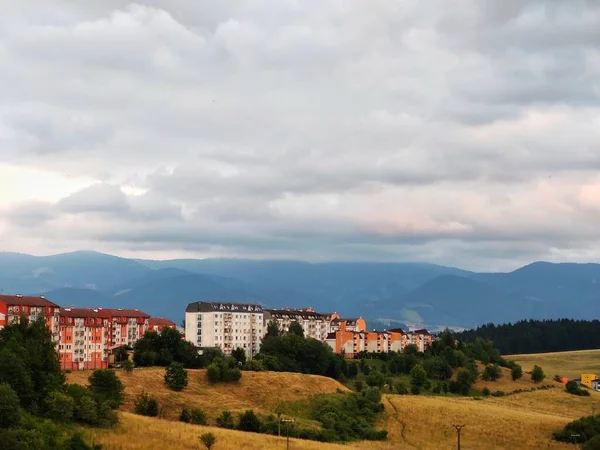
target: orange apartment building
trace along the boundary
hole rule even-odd
[[[144,336],[145,332],[149,330],[149,322],[150,316],[144,312],[137,309],[114,309],[98,308],[98,312],[108,319],[108,344],[109,350],[123,346],[133,347],[136,342]]]
[[[59,306],[43,297],[39,297],[18,295],[0,295],[0,329],[5,326],[19,321],[21,317],[26,317],[31,321],[36,320],[40,317],[44,318],[47,326],[52,333],[52,337],[55,343],[58,343],[59,337]]]
[[[97,309],[83,308],[61,308],[59,322],[60,333],[58,349],[61,367],[66,370],[100,369],[108,367],[109,333],[108,318]]]
[[[157,318],[151,317],[149,320],[149,324],[148,331],[155,331],[160,334],[164,328],[169,328],[178,329],[175,323],[167,319],[163,318]]]

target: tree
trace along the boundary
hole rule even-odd
[[[75,403],[73,398],[68,395],[55,391],[49,394],[45,401],[46,416],[56,421],[67,422],[72,420],[75,408]]]
[[[22,405],[26,406],[31,405],[33,384],[23,359],[17,355],[16,350],[22,354],[26,351],[22,346],[12,351],[7,348],[0,352],[0,382],[8,383],[15,391],[19,397]]]
[[[411,382],[411,386],[416,386],[414,387],[422,388],[427,378],[427,373],[423,367],[419,363],[412,368],[410,372]]]
[[[115,361],[118,363],[122,363],[127,360],[129,360],[129,354],[126,347],[122,346],[115,349],[114,354]]]
[[[242,366],[246,364],[246,358],[247,360],[246,352],[243,348],[237,347],[232,351],[231,355],[236,361],[239,365],[241,363]]]
[[[385,382],[385,376],[380,372],[375,370],[369,374],[366,378],[366,384],[372,387],[377,387],[381,388],[384,386]]]
[[[488,364],[484,369],[482,376],[482,378],[486,381],[496,381],[501,377],[502,373],[500,367],[496,364]]]
[[[124,397],[124,388],[123,384],[119,379],[115,372],[111,370],[103,369],[101,370],[95,370],[88,379],[90,384],[90,389],[95,396],[100,399],[106,400],[113,409],[117,409],[122,404]]]
[[[208,422],[206,413],[202,409],[198,408],[191,409],[183,408],[179,419],[183,422],[199,425],[206,425]]]
[[[127,359],[122,364],[122,368],[123,368],[125,372],[129,374],[133,372],[134,367],[134,363],[131,360]]]
[[[209,450],[211,450],[214,445],[216,442],[216,437],[211,433],[206,433],[202,435],[201,434],[200,439],[204,446]]]
[[[522,378],[523,374],[523,371],[521,366],[516,364],[512,366],[511,371],[511,377],[513,381],[515,381]]]
[[[2,383],[0,386],[0,427],[1,429],[17,427],[21,418],[21,411],[19,397],[12,387],[6,383]]]
[[[350,363],[348,366],[348,378],[353,379],[357,377],[358,375],[359,370],[357,364],[353,363]]]
[[[216,421],[217,425],[222,428],[231,429],[235,428],[234,419],[233,421],[233,416],[230,411],[226,410],[225,410],[217,417]]]
[[[534,366],[531,373],[531,378],[534,383],[538,383],[543,381],[544,380],[546,376],[543,370],[540,366],[534,365]]]
[[[248,410],[240,415],[238,425],[238,430],[249,432],[259,432],[261,424],[259,419],[256,415],[253,410]]]
[[[156,398],[150,396],[145,392],[141,392],[134,401],[134,413],[142,415],[152,417],[158,416],[159,412],[159,404]]]
[[[164,381],[168,388],[174,391],[182,391],[188,384],[188,372],[184,368],[183,364],[179,363],[173,363],[167,367],[165,371]]]
[[[280,331],[277,322],[273,320],[270,320],[267,325],[267,332],[265,336],[265,338],[272,337],[276,337],[280,336]]]
[[[300,337],[304,337],[304,331],[302,327],[298,321],[292,321],[289,326],[289,328],[288,333],[293,334],[294,334]]]

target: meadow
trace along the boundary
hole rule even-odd
[[[555,375],[560,375],[571,379],[579,377],[582,372],[588,372],[595,373],[600,375],[600,350],[584,350],[578,351],[547,353],[538,354],[510,355],[504,357],[507,359],[512,359],[523,367],[523,371],[531,371],[533,365],[538,365],[542,367],[547,375],[551,378]]]

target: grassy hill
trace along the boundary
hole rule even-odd
[[[183,392],[173,392],[164,386],[164,368],[149,368],[147,369],[136,369],[129,374],[120,371],[119,375],[125,386],[126,399],[122,410],[132,413],[135,396],[145,390],[157,398],[163,409],[160,417],[171,420],[178,420],[181,410],[184,406],[188,408],[198,407],[203,409],[209,417],[209,423],[214,423],[214,419],[225,409],[229,409],[232,413],[253,409],[258,413],[268,414],[273,413],[280,402],[295,402],[320,393],[334,393],[338,389],[346,391],[345,387],[333,379],[320,376],[291,373],[267,372],[244,372],[240,383],[222,384],[211,385],[206,381],[205,370],[188,370],[189,378],[188,386]],[[68,382],[86,385],[90,371],[68,373]]]
[[[182,406],[203,408],[208,414],[210,424],[214,424],[214,418],[225,408],[238,412],[250,408],[264,414],[272,413],[280,401],[294,403],[318,393],[328,393],[345,388],[334,380],[322,377],[289,373],[245,372],[240,384],[210,386],[205,380],[203,371],[190,371],[190,384],[181,394],[170,391],[163,386],[163,368],[137,369],[131,374],[122,373],[121,377],[126,386],[127,400],[121,413],[121,424],[117,430],[85,430],[89,441],[104,444],[106,450],[129,450],[162,448],[167,441],[171,449],[200,449],[198,436],[210,430],[217,436],[216,450],[233,448],[268,449],[285,448],[284,438],[191,425],[175,422]],[[600,400],[600,394],[593,392],[591,397],[578,397],[567,394],[562,388],[528,392],[497,398],[490,397],[478,400],[462,397],[412,396],[384,395],[383,402],[386,409],[380,425],[389,431],[389,439],[384,442],[365,441],[346,445],[335,445],[309,441],[291,440],[291,449],[326,449],[359,448],[369,450],[414,449],[444,449],[456,446],[456,436],[452,423],[466,424],[462,437],[463,447],[471,449],[535,448],[573,448],[552,440],[552,432],[560,430],[567,422],[590,413],[593,405]],[[131,414],[133,397],[143,390],[155,395],[164,406],[163,417],[168,420],[146,418]],[[513,385],[507,372],[501,380],[490,384],[490,389],[512,391],[502,385],[508,383],[513,387],[523,389],[533,386],[527,378]],[[68,374],[69,381],[85,384],[90,371]]]
[[[522,366],[524,371],[530,371],[534,365],[538,365],[543,368],[548,377],[559,375],[567,377],[571,379],[579,377],[582,372],[591,372],[600,375],[600,350],[583,350],[581,351],[559,352],[538,354],[510,355],[505,358],[513,360]]]

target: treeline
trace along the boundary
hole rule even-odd
[[[107,370],[94,372],[90,378],[90,387],[66,384],[51,335],[43,319],[30,323],[23,317],[20,322],[6,326],[0,332],[0,447],[4,450],[91,450],[80,435],[73,432],[74,423],[97,427],[111,427],[119,421],[115,410],[122,402],[122,386],[113,372]],[[102,446],[93,446],[95,450]]]
[[[488,324],[481,326],[476,329],[455,333],[456,338],[465,342],[474,342],[477,338],[493,341],[495,347],[503,354],[522,354],[594,349],[600,348],[600,320],[587,321],[583,320],[560,319],[558,320],[526,320],[500,325]]]

